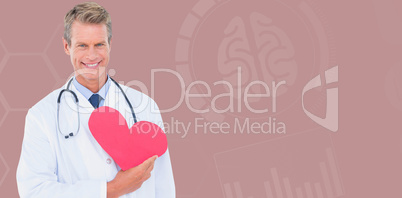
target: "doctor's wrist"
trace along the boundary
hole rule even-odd
[[[107,198],[117,198],[119,197],[118,193],[118,189],[117,191],[116,186],[114,182],[113,181],[113,180],[109,182],[107,182]]]

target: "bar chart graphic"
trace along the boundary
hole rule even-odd
[[[344,192],[339,169],[337,165],[334,150],[332,146],[330,136],[322,132],[309,132],[268,141],[216,154],[215,159],[216,165],[221,182],[223,194],[228,198],[333,198],[342,197]]]

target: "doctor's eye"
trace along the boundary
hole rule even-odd
[[[86,46],[85,44],[82,44],[78,45],[78,47],[82,48]]]
[[[97,47],[100,47],[105,45],[102,43],[96,44]]]

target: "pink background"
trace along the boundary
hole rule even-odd
[[[268,113],[252,113],[242,104],[240,113],[237,108],[238,97],[234,99],[234,112],[201,114],[190,111],[185,102],[173,111],[162,114],[164,121],[168,123],[173,119],[193,126],[185,137],[175,129],[166,129],[178,197],[224,197],[228,198],[255,197],[328,197],[402,197],[402,136],[401,132],[402,94],[402,2],[395,0],[362,0],[348,1],[290,0],[173,0],[168,1],[142,1],[128,3],[121,1],[97,1],[111,13],[113,24],[113,44],[109,68],[115,69],[114,79],[125,82],[136,80],[143,82],[151,93],[151,69],[169,69],[179,72],[184,79],[186,86],[197,80],[204,81],[212,87],[212,97],[227,91],[224,86],[213,86],[214,82],[221,80],[236,84],[236,67],[242,65],[242,87],[255,80],[265,81],[270,87],[272,81],[286,80],[287,84],[277,94],[277,112],[272,112],[271,98],[254,99],[249,105],[257,109],[268,108]],[[61,41],[64,14],[80,1],[70,2],[44,0],[40,1],[17,1],[0,4],[0,197],[18,197],[15,175],[20,153],[26,112],[33,105],[53,90],[63,85],[73,70],[68,56],[64,54]],[[316,116],[326,117],[327,88],[339,88],[338,112],[337,132],[332,132],[312,121],[304,112],[302,106],[302,91],[304,86],[316,76],[338,65],[338,82],[316,88],[304,95],[304,107]],[[234,127],[236,119],[260,123],[267,122],[270,116],[286,124],[286,134],[242,134],[233,132],[216,134],[209,131],[194,130],[194,121],[197,117],[205,122],[227,123]],[[167,109],[177,103],[181,91],[179,82],[170,75],[158,73],[156,77],[154,98],[161,109]],[[193,100],[190,105],[199,109],[209,108],[212,98],[204,100]],[[207,93],[204,86],[196,86],[191,93]],[[227,101],[223,100],[215,102],[220,109],[227,107]],[[256,86],[249,92],[262,94],[261,87]],[[241,42],[231,46],[236,39]]]

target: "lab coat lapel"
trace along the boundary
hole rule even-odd
[[[63,149],[65,149],[64,153],[71,156],[68,157],[71,169],[75,171],[75,172],[79,172],[83,170],[88,170],[79,174],[84,177],[102,179],[104,178],[104,175],[98,173],[105,172],[106,167],[105,160],[111,157],[103,150],[103,149],[92,135],[91,131],[89,129],[88,125],[88,121],[94,109],[90,103],[76,88],[72,83],[69,88],[75,92],[79,101],[80,124],[79,133],[74,137],[73,141],[63,141]],[[84,169],[79,167],[87,167]]]

